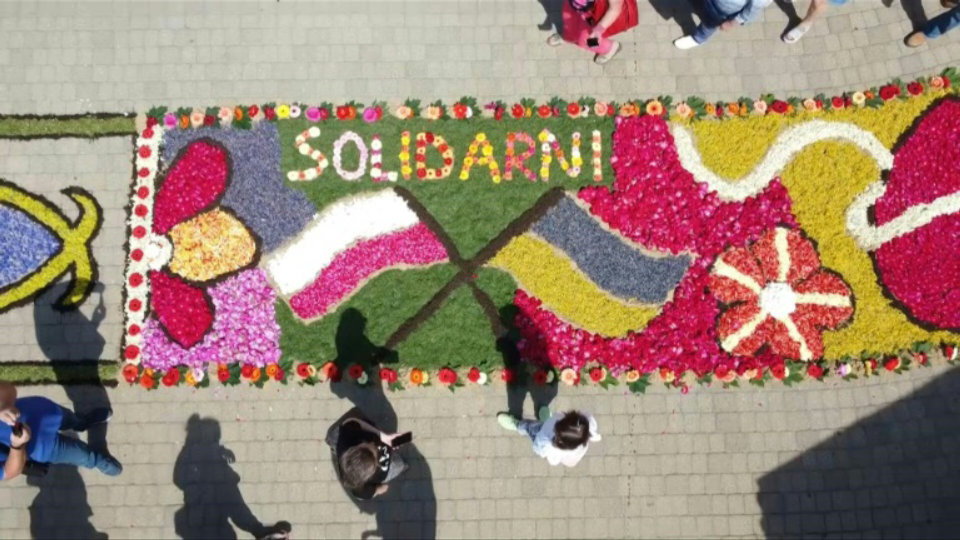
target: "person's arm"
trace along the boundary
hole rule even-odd
[[[17,398],[17,391],[14,385],[5,381],[0,381],[0,409],[13,406]]]
[[[3,480],[9,480],[18,476],[23,472],[27,459],[27,450],[26,446],[30,439],[30,429],[26,424],[22,424],[22,433],[18,436],[11,433],[11,441],[10,450],[3,468]]]
[[[747,4],[734,18],[735,21],[741,25],[749,23],[757,19],[765,8],[769,6],[772,2],[772,0],[748,0]]]
[[[607,11],[598,23],[593,28],[591,31],[591,37],[601,37],[604,32],[611,26],[612,26],[622,13],[624,0],[610,0]]]

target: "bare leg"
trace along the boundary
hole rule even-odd
[[[827,8],[827,0],[811,0],[807,13],[801,21],[782,36],[782,40],[789,44],[799,41],[812,26],[814,22],[826,12]]]

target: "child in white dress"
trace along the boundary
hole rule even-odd
[[[507,413],[498,414],[497,419],[502,427],[529,436],[533,443],[533,451],[554,466],[562,464],[568,467],[573,467],[580,461],[587,451],[590,442],[601,440],[595,419],[588,414],[573,410],[563,413],[559,412],[544,420],[549,413],[545,406],[540,412],[541,421],[521,420]]]

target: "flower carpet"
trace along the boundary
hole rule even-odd
[[[960,100],[954,96],[958,76],[950,69],[940,76],[835,96],[780,100],[772,96],[729,103],[660,99],[616,104],[591,100],[478,104],[466,97],[453,104],[270,104],[202,109],[153,109],[143,116],[135,150],[125,292],[124,378],[145,388],[184,385],[309,383],[344,379],[398,389],[435,383],[449,388],[498,380],[513,382],[624,385],[637,393],[657,380],[685,391],[694,383],[727,385],[875,375],[957,358],[960,325]]]

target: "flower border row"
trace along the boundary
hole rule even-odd
[[[272,102],[260,105],[168,109],[164,107],[151,108],[146,114],[147,127],[161,126],[165,129],[187,129],[205,127],[230,127],[250,128],[254,122],[304,118],[312,122],[341,121],[360,121],[372,123],[382,120],[387,113],[399,119],[423,118],[429,120],[463,120],[483,116],[497,120],[509,119],[542,118],[626,117],[648,115],[685,120],[719,119],[755,115],[790,115],[851,108],[878,108],[891,101],[911,99],[932,91],[954,91],[960,84],[960,70],[951,67],[936,75],[905,82],[898,78],[882,86],[828,96],[822,93],[808,98],[792,97],[780,99],[769,93],[754,99],[742,97],[737,100],[709,102],[695,95],[677,103],[669,96],[623,102],[603,101],[585,97],[570,101],[557,97],[539,105],[534,99],[525,98],[511,104],[498,100],[479,106],[473,97],[462,97],[450,106],[438,100],[424,107],[419,100],[409,99],[391,109],[382,100],[366,105],[352,101],[338,106],[328,102],[317,105]]]
[[[601,364],[589,364],[580,370],[565,368],[559,371],[541,366],[525,364],[518,368],[483,369],[478,367],[462,368],[443,367],[432,373],[421,368],[397,369],[389,367],[369,368],[357,363],[343,369],[332,362],[323,363],[283,361],[260,368],[250,365],[218,364],[215,377],[222,385],[231,386],[243,383],[259,387],[271,382],[287,385],[290,381],[311,386],[322,383],[345,382],[366,386],[379,382],[391,391],[403,391],[409,386],[416,387],[432,386],[434,381],[451,392],[467,385],[485,386],[497,381],[507,384],[545,385],[561,382],[567,386],[596,385],[606,388],[622,384],[633,393],[643,393],[650,384],[657,382],[686,394],[694,384],[709,386],[715,383],[725,388],[738,387],[743,383],[762,387],[768,382],[779,381],[788,386],[807,380],[823,381],[830,377],[847,381],[878,376],[886,372],[900,374],[914,367],[931,367],[935,357],[950,365],[960,365],[960,349],[953,345],[943,344],[939,347],[926,343],[918,343],[898,354],[885,356],[867,355],[857,359],[847,358],[832,364],[822,360],[817,362],[785,361],[765,368],[731,369],[721,365],[715,371],[699,377],[691,371],[676,373],[668,368],[646,373],[633,369],[615,375]],[[180,366],[161,372],[128,361],[122,368],[122,376],[129,384],[138,384],[147,390],[177,386],[208,387],[212,378],[205,369]],[[941,355],[931,355],[937,347]]]

